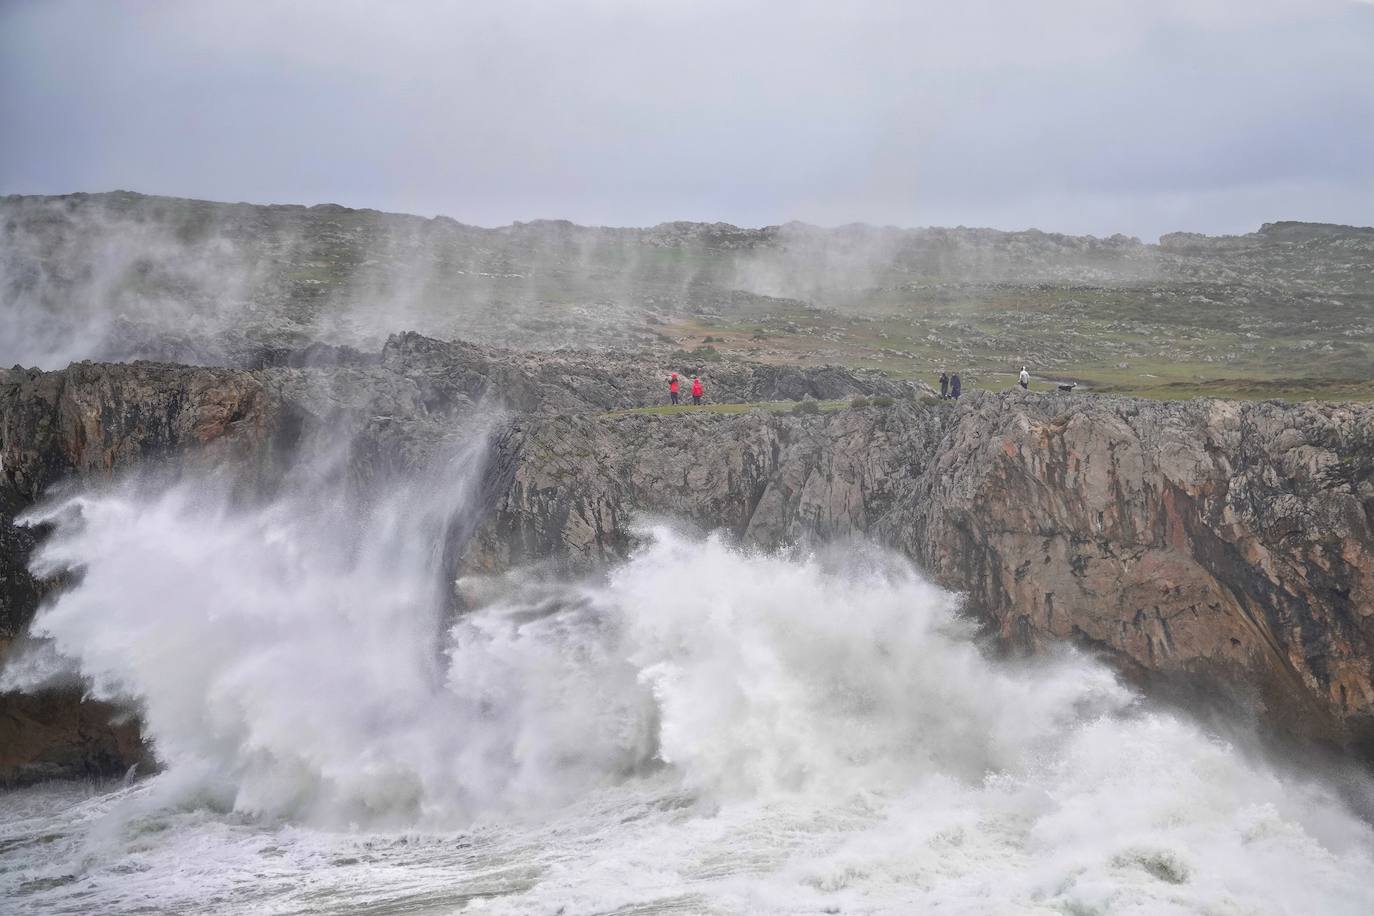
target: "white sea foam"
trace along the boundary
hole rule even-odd
[[[34,627],[89,677],[99,694],[136,700],[167,771],[135,788],[92,798],[43,789],[0,797],[0,804],[28,806],[0,831],[0,891],[34,909],[329,912],[355,908],[513,913],[795,912],[1358,913],[1374,912],[1374,834],[1322,785],[1254,761],[1178,716],[1149,710],[1097,663],[1069,652],[1033,665],[996,663],[977,652],[954,598],[930,585],[902,561],[867,547],[818,555],[758,555],[657,527],[636,556],[601,580],[568,582],[518,575],[459,584],[480,606],[446,623],[438,554],[454,514],[469,502],[475,452],[422,485],[379,495],[365,513],[312,495],[232,510],[205,486],[78,496],[41,514],[59,526],[40,556],[42,568],[80,567],[81,581],[42,612]]]

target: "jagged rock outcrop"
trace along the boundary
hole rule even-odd
[[[1102,648],[1138,675],[1196,681],[1204,689],[1249,691],[1260,709],[1292,732],[1326,736],[1369,736],[1374,704],[1374,405],[1177,402],[1009,396],[977,399],[951,431],[914,501],[914,514],[884,534],[919,559],[937,579],[965,590],[1008,643],[1027,648],[1064,638]]]
[[[808,416],[758,410],[742,415],[703,413],[680,415],[573,416],[519,423],[498,451],[509,484],[468,552],[467,565],[470,570],[495,570],[530,561],[552,558],[573,571],[623,558],[633,541],[632,527],[637,520],[660,515],[693,523],[707,530],[723,529],[744,543],[769,548],[810,539],[836,539],[873,534],[879,522],[909,501],[936,453],[952,412],[946,409],[915,410],[905,407],[848,409]]]
[[[229,467],[247,492],[266,497],[313,457],[347,447],[344,469],[355,492],[364,493],[375,480],[412,471],[426,464],[443,444],[461,437],[478,405],[520,415],[592,414],[662,402],[665,369],[628,354],[521,354],[405,334],[393,337],[378,354],[332,348],[257,369],[192,367],[151,363],[115,364],[79,363],[57,373],[16,368],[0,371],[0,660],[25,628],[39,601],[56,584],[33,578],[26,565],[43,532],[14,524],[18,514],[65,481],[173,463],[166,471],[209,466]],[[53,690],[42,699],[0,695],[0,739],[15,750],[0,759],[0,783],[62,773],[118,770],[140,760],[143,752],[129,738],[131,726],[101,728],[109,709],[80,703],[72,690]],[[833,398],[861,395],[911,396],[926,389],[871,373],[724,363],[710,368],[708,398],[721,401]],[[46,717],[52,720],[35,739],[32,723]]]
[[[508,417],[492,438],[479,527],[448,565],[479,574],[538,560],[581,572],[618,559],[633,547],[637,522],[665,515],[763,547],[856,537],[874,538],[911,556],[940,583],[968,594],[968,607],[1008,649],[1033,652],[1065,640],[1098,649],[1147,687],[1206,690],[1240,710],[1258,712],[1290,733],[1348,743],[1374,732],[1374,405],[1186,402],[974,392],[957,405],[911,397],[918,389],[859,373],[736,365],[712,367],[713,388],[750,401],[894,392],[893,406],[838,409],[811,415],[763,410],[653,415],[619,410],[661,398],[662,370],[624,355],[515,354],[403,335],[378,353],[311,368],[207,369],[160,365],[78,365],[57,373],[0,372],[0,626],[14,639],[47,587],[29,576],[23,562],[40,532],[12,526],[13,516],[64,479],[177,460],[231,464],[254,492],[269,493],[311,451],[348,441],[348,473],[360,483],[417,467],[461,432],[479,402],[504,407]],[[136,753],[125,732],[98,729],[69,694],[62,727],[30,748],[28,763],[0,761],[0,777],[126,765]],[[0,731],[29,734],[33,700],[0,700]]]
[[[77,688],[53,687],[31,694],[0,694],[0,786],[80,776],[119,776],[135,766],[145,772],[155,765],[149,749],[142,743],[138,720],[129,712],[101,702],[80,700]]]
[[[415,379],[424,394],[441,400],[460,395],[473,400],[490,399],[515,412],[541,414],[616,410],[664,404],[668,371],[686,376],[700,372],[707,386],[706,402],[745,403],[812,398],[820,400],[870,396],[904,397],[933,393],[928,385],[892,380],[880,372],[829,367],[807,368],[746,363],[701,364],[678,360],[667,365],[657,364],[645,355],[621,352],[526,352],[488,348],[460,342],[438,341],[412,332],[391,337],[381,353],[382,366],[396,374]]]
[[[870,536],[908,553],[944,585],[968,593],[970,606],[1009,646],[1029,651],[1063,639],[1104,651],[1140,682],[1221,692],[1295,733],[1342,740],[1370,735],[1374,705],[1374,406],[1200,401],[1185,403],[1008,394],[976,396],[959,405],[842,411],[812,418],[756,413],[746,416],[568,418],[527,424],[507,446],[511,485],[469,551],[469,569],[482,570],[551,556],[574,568],[620,558],[631,545],[634,520],[660,513],[727,530],[746,543],[766,547],[812,539]]]

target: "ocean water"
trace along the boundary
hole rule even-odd
[[[632,558],[603,577],[574,581],[534,569],[456,583],[471,611],[451,619],[438,561],[470,498],[479,452],[465,450],[428,480],[398,484],[359,505],[303,485],[266,504],[245,505],[203,480],[75,494],[36,513],[58,527],[36,561],[40,570],[80,569],[79,581],[39,614],[35,643],[0,678],[9,689],[80,671],[95,694],[137,704],[164,768],[158,775],[109,786],[61,784],[0,793],[0,901],[14,913],[759,913],[1369,914],[1374,911],[1374,831],[1319,777],[1226,744],[1183,715],[1151,708],[1096,661],[1070,651],[1032,662],[996,662],[977,651],[956,597],[929,584],[903,560],[866,546],[764,555],[656,526]]]

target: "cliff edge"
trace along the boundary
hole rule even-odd
[[[154,364],[78,364],[60,372],[0,371],[0,653],[19,637],[51,583],[29,576],[26,559],[43,531],[14,525],[15,516],[67,480],[105,476],[148,464],[211,462],[238,468],[247,486],[268,493],[302,454],[345,440],[356,479],[418,465],[482,404],[505,411],[491,445],[478,526],[445,567],[466,574],[497,572],[535,561],[582,573],[615,561],[633,549],[639,520],[669,516],[762,548],[865,537],[907,554],[941,585],[967,594],[967,609],[1004,651],[1035,653],[1066,641],[1100,652],[1146,690],[1201,692],[1241,715],[1257,715],[1283,732],[1370,752],[1374,709],[1374,405],[1154,401],[1022,393],[974,393],[956,404],[928,399],[921,387],[837,369],[785,369],[737,364],[713,367],[714,388],[744,402],[882,395],[890,406],[845,407],[805,414],[746,408],[661,414],[631,410],[660,400],[661,371],[628,355],[518,354],[403,335],[382,351],[330,366],[220,369]],[[109,711],[78,703],[79,690],[67,686],[39,701],[10,694],[0,702],[0,782],[114,770],[141,755],[127,724],[109,727]]]

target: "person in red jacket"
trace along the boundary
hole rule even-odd
[[[694,375],[691,392],[694,405],[700,405],[704,390],[702,383],[698,377]]]
[[[679,404],[679,379],[677,373],[673,372],[670,376],[668,384],[671,404],[675,405]]]

